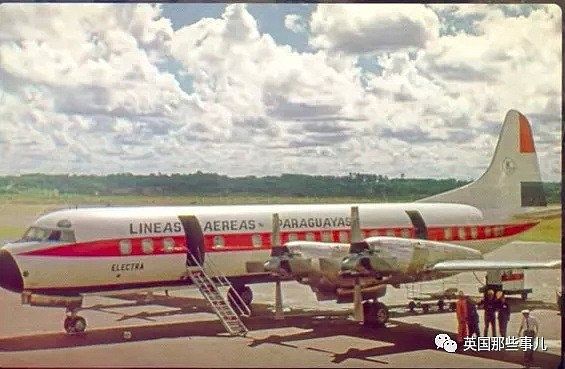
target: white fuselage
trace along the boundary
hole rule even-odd
[[[101,291],[109,289],[179,284],[186,272],[187,252],[195,252],[192,236],[183,221],[184,217],[193,217],[197,220],[203,236],[203,246],[205,258],[212,261],[216,268],[229,277],[248,277],[249,283],[253,283],[253,276],[264,272],[260,267],[269,259],[271,247],[272,215],[278,212],[282,243],[299,240],[348,243],[350,235],[350,206],[358,206],[361,229],[365,237],[378,236],[391,236],[405,238],[422,238],[466,246],[486,253],[510,241],[536,223],[519,224],[486,219],[479,209],[467,205],[435,203],[411,203],[404,204],[271,205],[239,206],[104,208],[71,209],[58,211],[41,216],[32,226],[48,233],[56,229],[65,235],[55,240],[23,240],[5,245],[2,249],[13,257],[23,278],[23,290],[56,292],[66,290],[79,293],[92,290]],[[419,216],[423,223],[411,218],[410,214]]]

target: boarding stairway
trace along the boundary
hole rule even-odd
[[[228,332],[233,336],[237,335],[244,336],[247,334],[248,330],[239,317],[240,316],[250,316],[251,312],[247,305],[233,287],[227,278],[216,267],[215,269],[210,261],[205,261],[206,269],[215,277],[211,278],[206,272],[201,264],[196,260],[192,254],[188,254],[193,266],[187,266],[187,273],[190,278],[210,305]],[[221,289],[226,287],[232,292],[226,295],[231,304],[223,296]]]

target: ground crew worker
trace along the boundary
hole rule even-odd
[[[486,295],[484,299],[480,303],[484,308],[484,317],[485,321],[484,332],[483,336],[488,336],[488,329],[490,324],[492,326],[492,330],[493,336],[496,336],[496,302],[495,295],[493,290],[488,290]]]
[[[456,314],[458,325],[458,334],[457,338],[459,344],[463,344],[465,336],[467,338],[467,323],[468,319],[467,300],[463,292],[464,291],[459,291],[458,296],[456,303]]]
[[[467,310],[468,314],[467,326],[469,338],[475,335],[475,337],[479,337],[480,335],[479,320],[479,316],[475,302],[471,297],[467,297]]]
[[[510,318],[511,310],[510,312],[510,307],[503,294],[502,293],[498,300],[498,322],[500,334],[502,337],[506,337],[508,323]]]
[[[523,336],[532,337],[532,344],[534,340],[538,335],[539,331],[539,327],[538,323],[536,319],[530,315],[530,310],[522,310],[522,314],[523,316],[521,324],[518,332],[518,336],[522,336],[521,335],[523,331]],[[531,363],[533,360],[533,347],[526,350],[524,358],[525,363]]]

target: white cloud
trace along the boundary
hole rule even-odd
[[[310,26],[312,33],[310,44],[315,47],[357,54],[387,50],[424,47],[426,43],[436,38],[439,31],[439,22],[435,13],[423,5],[408,5],[404,4],[380,6],[372,4],[324,4],[318,6],[316,11],[312,14]]]
[[[296,33],[304,32],[305,31],[305,27],[303,23],[303,20],[301,16],[296,14],[288,14],[287,16],[286,14],[284,21],[285,27],[292,31]]]
[[[559,180],[561,116],[561,13],[557,6],[429,5],[319,4],[311,16],[289,14],[279,9],[281,35],[294,36],[285,29],[306,34],[313,51],[298,52],[262,32],[244,4],[229,4],[219,18],[204,18],[174,31],[159,7],[144,4],[110,5],[80,4],[5,4],[0,6],[0,120],[0,174],[23,171],[132,172],[192,172],[199,169],[234,175],[263,175],[283,172],[337,174],[359,171],[396,176],[403,172],[408,176],[477,178],[488,164],[506,111],[514,107],[526,113],[532,123],[544,179]],[[183,91],[174,71],[168,71],[175,60],[192,86],[191,92]],[[376,67],[367,70],[360,58],[373,61]]]

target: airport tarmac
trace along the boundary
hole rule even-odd
[[[493,367],[522,368],[523,352],[497,351],[471,352],[459,348],[455,354],[436,348],[434,337],[441,332],[455,338],[456,322],[453,312],[410,314],[403,308],[392,309],[390,322],[385,329],[368,328],[353,321],[349,315],[351,305],[317,301],[308,287],[289,282],[283,284],[284,305],[287,315],[285,320],[274,320],[272,313],[274,285],[252,285],[254,293],[254,315],[244,321],[250,331],[246,337],[229,337],[196,290],[171,291],[168,297],[157,293],[152,304],[136,303],[138,296],[88,297],[85,303],[94,308],[80,313],[88,320],[89,328],[84,336],[67,336],[62,329],[64,309],[21,306],[19,295],[1,290],[0,295],[0,367],[113,367],[117,366],[188,367],[388,367],[481,368]],[[526,304],[512,298],[512,310],[517,311],[527,305],[540,322],[540,334],[544,339],[548,351],[536,351],[533,367],[557,368],[561,359],[561,317],[556,310],[555,291],[561,284],[561,270],[526,271],[526,285],[534,290]],[[561,244],[514,242],[489,255],[488,259],[528,259],[541,261],[561,258]],[[429,289],[455,285],[467,293],[477,295],[480,284],[472,273],[463,273],[455,280],[425,284]],[[391,289],[383,301],[389,305],[404,305],[407,301],[405,288]],[[507,335],[516,335],[520,321],[519,313],[513,312]],[[131,339],[124,338],[124,332],[131,332]],[[478,279],[482,281],[485,273],[477,273]]]

